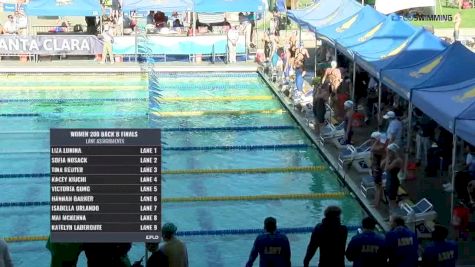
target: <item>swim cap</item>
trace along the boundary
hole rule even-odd
[[[163,225],[162,230],[162,234],[175,234],[177,230],[177,227],[172,223],[167,223]]]

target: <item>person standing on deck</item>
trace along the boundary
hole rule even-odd
[[[454,17],[454,41],[458,41],[459,39],[459,35],[460,27],[462,20],[461,14],[460,11],[456,13]]]

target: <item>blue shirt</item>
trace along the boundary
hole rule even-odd
[[[389,123],[386,133],[388,139],[394,138],[394,142],[398,145],[400,146],[401,145],[402,135],[402,122],[396,119],[392,119]]]
[[[388,251],[389,265],[391,267],[418,267],[418,241],[416,235],[406,227],[397,227],[386,234],[386,246]]]
[[[291,267],[291,257],[290,244],[288,239],[286,235],[282,233],[276,232],[274,233],[268,233],[260,234],[256,239],[253,247],[250,254],[248,262],[246,263],[246,267],[252,267],[255,260],[259,254],[260,260],[259,267]]]
[[[458,256],[458,245],[453,241],[437,241],[439,242],[434,242],[430,244],[425,248],[423,256],[423,266],[432,267],[455,267]]]
[[[348,246],[346,252],[346,257],[348,260],[353,262],[353,267],[383,267],[387,265],[387,253],[385,245],[385,237],[372,231],[367,231],[353,237]]]

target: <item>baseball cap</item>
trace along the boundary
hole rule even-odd
[[[389,151],[390,150],[394,152],[398,152],[399,148],[399,146],[397,144],[393,143],[392,143],[387,147]]]
[[[396,116],[394,112],[393,111],[389,111],[382,117],[385,119],[394,119]]]
[[[353,106],[353,101],[349,100],[348,100],[344,102],[344,107],[347,108],[352,108]]]
[[[376,139],[380,139],[380,138],[382,134],[380,132],[376,131],[371,134],[371,138]]]

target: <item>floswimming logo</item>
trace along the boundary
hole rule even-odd
[[[358,16],[359,15],[356,15],[354,16],[349,20],[336,29],[337,30],[335,31],[340,33],[345,31],[349,29],[354,23],[357,20]]]
[[[463,102],[469,99],[474,98],[475,98],[475,86],[468,91],[466,92],[462,95],[457,96],[453,97],[453,101],[454,100],[457,102]]]
[[[449,22],[453,21],[453,16],[451,15],[430,15],[410,14],[412,15],[402,16],[393,16],[392,19],[396,21],[400,21],[400,20],[413,22],[411,21],[423,21],[442,22]]]
[[[435,67],[439,65],[442,60],[443,57],[441,55],[434,60],[432,62],[421,68],[417,71],[411,72],[410,75],[411,77],[418,78],[422,76],[423,75],[430,73]]]
[[[73,0],[56,0],[56,5],[59,6],[64,6],[71,5]]]

